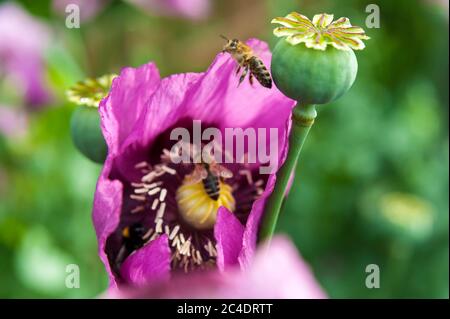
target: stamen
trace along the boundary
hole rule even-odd
[[[170,168],[165,165],[162,165],[161,167],[163,171],[164,171],[172,175],[175,175],[176,173],[176,171],[174,169]]]
[[[152,171],[146,175],[142,177],[142,181],[145,182],[151,182],[156,176],[156,172],[154,171]]]
[[[149,190],[161,185],[162,185],[162,182],[154,182],[156,183],[146,184],[144,185],[145,189],[146,187],[148,191]]]
[[[190,239],[191,241],[190,237],[188,240],[184,242],[181,248],[180,253],[180,254],[190,256],[190,246],[191,242]]]
[[[149,242],[153,241],[157,237],[159,236],[159,233],[155,231],[148,241]]]
[[[251,185],[253,184],[253,180],[252,175],[250,170],[241,170],[239,171],[240,175],[244,175],[247,179],[248,184]]]
[[[142,205],[135,207],[131,212],[132,214],[144,211],[145,209],[146,208]]]
[[[208,241],[207,245],[204,246],[208,253],[211,257],[215,257],[217,256],[217,252],[214,246],[211,241],[211,240],[208,239]]]
[[[147,188],[143,187],[145,188],[138,188],[133,191],[137,194],[143,194],[147,192],[148,191]]]
[[[143,240],[147,240],[152,234],[153,232],[153,228],[150,228],[142,237]]]
[[[165,161],[167,161],[171,159],[171,152],[167,149],[163,149],[163,154],[161,155],[161,159]]]
[[[213,245],[212,250],[213,255],[211,256],[216,257],[217,257],[217,251],[215,247]]]
[[[174,240],[172,242],[172,247],[176,247],[179,243],[179,239],[180,240],[178,236],[176,236]]]
[[[184,256],[183,259],[182,263],[184,264],[184,272],[187,273],[188,271],[188,267],[187,256]]]
[[[163,221],[162,219],[157,219],[156,221],[155,219],[156,225],[156,233],[162,233],[163,231],[162,227]]]
[[[155,198],[157,199],[154,199],[153,204],[152,202],[151,210],[155,210],[159,203],[159,199]]]
[[[166,203],[161,203],[157,212],[155,220],[156,219],[162,219],[162,218],[164,215],[165,210],[166,206]]]
[[[199,266],[203,261],[201,254],[199,250],[196,250],[196,255],[198,263]]]
[[[146,161],[142,161],[144,162],[141,162],[135,165],[134,167],[137,169],[145,168],[149,167],[149,165]]]
[[[163,188],[160,193],[159,201],[160,200],[162,202],[164,202],[165,199],[167,194],[167,189]]]
[[[155,174],[158,178],[159,177],[165,174],[167,172],[163,169],[162,168],[160,164],[159,166],[155,168]]]
[[[152,196],[153,195],[159,192],[161,189],[160,187],[155,187],[157,188],[154,188],[149,191],[148,190],[148,195]]]
[[[195,248],[193,247],[191,247],[191,257],[195,264],[197,264],[198,260],[197,262],[197,257],[195,252],[196,252]]]
[[[137,195],[131,194],[130,197],[131,199],[139,201],[146,201],[146,197],[141,195]]]
[[[169,236],[169,239],[172,240],[174,239],[178,232],[180,228],[179,224],[178,226],[177,224],[172,230],[172,231]]]

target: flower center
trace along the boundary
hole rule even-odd
[[[245,224],[254,201],[263,191],[265,180],[259,177],[257,170],[251,170],[244,164],[233,164],[226,168],[214,163],[209,164],[203,163],[174,163],[170,158],[170,151],[164,149],[159,162],[154,164],[144,161],[136,164],[135,168],[140,174],[140,180],[131,183],[125,191],[128,199],[124,206],[121,218],[121,225],[116,231],[116,236],[120,238],[119,247],[112,253],[114,268],[119,274],[121,265],[128,256],[162,235],[167,235],[171,252],[171,270],[180,270],[187,272],[199,269],[206,269],[215,266],[217,253],[214,231],[218,210],[221,206],[225,207],[235,215],[241,223]]]
[[[214,228],[213,227],[216,221],[217,213],[219,207],[223,206],[232,212],[235,210],[235,200],[232,194],[232,187],[212,175],[199,182],[193,183],[189,182],[187,178],[185,178],[181,186],[177,189],[176,196],[176,200],[178,204],[179,212],[185,222],[197,229],[201,230]]]

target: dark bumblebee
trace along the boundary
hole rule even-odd
[[[117,267],[134,251],[140,248],[145,244],[146,240],[143,238],[146,232],[144,226],[140,223],[135,223],[122,229],[121,237],[122,235],[122,245],[116,259],[116,265]]]

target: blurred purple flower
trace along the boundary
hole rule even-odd
[[[195,20],[205,18],[209,14],[210,10],[210,0],[125,0],[148,12],[151,14],[158,14],[170,16],[180,16],[186,18]]]
[[[274,238],[269,246],[265,245],[259,248],[251,265],[243,271],[235,269],[221,273],[213,272],[188,276],[176,276],[170,281],[145,287],[135,288],[114,289],[107,292],[102,298],[149,298],[206,299],[247,299],[251,298],[272,299],[288,299],[292,298],[303,299],[324,299],[326,295],[315,279],[309,267],[299,255],[295,246],[286,238],[279,236]]]
[[[28,122],[27,118],[26,113],[17,109],[10,107],[0,105],[0,134],[8,138],[13,139],[18,138],[22,136],[26,133],[28,126]]]
[[[0,5],[0,76],[11,78],[23,92],[27,104],[34,106],[42,105],[48,102],[50,97],[50,93],[45,83],[44,66],[43,55],[50,42],[50,31],[45,24],[34,18],[27,13],[19,6],[11,2],[8,2]]]
[[[203,18],[207,16],[210,10],[210,0],[124,0],[152,15],[178,16],[194,20]],[[62,16],[66,15],[66,7],[70,4],[74,4],[80,7],[80,15],[81,21],[88,21],[97,15],[111,0],[54,0],[53,5],[54,11],[58,13]]]
[[[179,74],[161,79],[155,65],[150,63],[137,68],[125,68],[114,81],[110,93],[100,104],[99,110],[102,121],[102,130],[108,146],[108,155],[97,184],[93,212],[93,218],[98,240],[100,257],[107,269],[112,289],[122,286],[145,286],[165,281],[176,273],[205,273],[199,270],[218,270],[223,273],[235,268],[246,270],[252,263],[256,247],[258,229],[266,199],[273,189],[276,175],[259,175],[258,165],[250,167],[244,164],[225,164],[234,176],[223,183],[218,201],[222,203],[218,210],[209,210],[215,218],[210,229],[201,229],[199,225],[192,224],[188,227],[179,195],[187,175],[193,172],[193,164],[177,164],[163,160],[175,142],[169,140],[170,131],[176,127],[184,127],[192,132],[192,120],[202,120],[202,128],[215,127],[223,133],[226,128],[278,128],[278,168],[285,159],[291,110],[295,102],[283,96],[276,88],[270,90],[258,85],[251,86],[247,81],[237,87],[236,62],[227,54],[219,54],[206,72]],[[266,65],[270,67],[271,54],[266,43],[250,39],[249,44]],[[196,215],[203,207],[203,201],[214,201],[207,197],[187,215]],[[188,200],[194,200],[198,195],[193,194]]]
[[[80,20],[84,22],[89,20],[95,17],[111,0],[53,0],[53,10],[57,13],[62,16],[67,16],[66,8],[70,5],[75,5],[79,7],[80,11]]]

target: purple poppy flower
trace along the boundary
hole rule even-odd
[[[0,77],[8,77],[20,87],[28,104],[34,106],[45,104],[49,101],[50,93],[45,83],[43,55],[50,42],[50,32],[46,25],[29,15],[19,6],[10,2],[0,5]]]
[[[205,274],[197,274],[190,276],[176,276],[170,281],[163,283],[137,288],[114,289],[101,296],[105,298],[161,298],[194,299],[198,298],[223,299],[245,299],[250,298],[275,299],[279,298],[286,299],[292,298],[303,299],[324,299],[326,295],[315,279],[309,267],[299,255],[295,246],[284,236],[273,237],[270,246],[259,247],[251,266],[243,271],[235,269],[222,273],[212,272]]]
[[[53,10],[57,13],[63,16],[67,15],[66,8],[70,5],[75,5],[79,7],[80,11],[80,21],[88,21],[94,17],[108,4],[110,0],[53,0]]]
[[[210,10],[210,0],[126,0],[126,1],[150,14],[156,14],[168,16],[177,16],[195,20],[203,18],[207,16]],[[67,14],[66,9],[69,4],[76,4],[80,9],[80,15],[81,21],[88,21],[97,15],[111,0],[54,0],[53,3],[53,10],[63,16]]]
[[[173,16],[179,16],[194,20],[204,18],[207,16],[210,11],[210,0],[126,0],[129,2],[137,6],[150,13],[158,13],[162,15]]]
[[[247,269],[251,264],[255,253],[258,229],[266,199],[274,188],[275,174],[260,174],[260,164],[249,165],[245,163],[222,164],[230,174],[227,179],[218,179],[219,189],[213,198],[202,181],[192,183],[188,181],[198,166],[191,164],[177,164],[167,159],[175,142],[168,137],[174,128],[183,128],[192,133],[194,120],[201,120],[203,127],[213,127],[223,132],[228,128],[277,129],[277,169],[285,159],[291,110],[295,102],[282,95],[276,88],[267,89],[256,83],[251,85],[247,80],[239,86],[236,74],[236,63],[228,54],[220,53],[206,72],[179,74],[161,79],[155,65],[150,63],[137,68],[125,68],[114,81],[110,93],[100,104],[99,110],[101,117],[103,134],[108,145],[108,155],[97,184],[93,212],[93,219],[99,244],[99,254],[109,274],[111,288],[128,285],[141,286],[164,281],[176,273],[195,273],[213,269],[224,272],[234,268]],[[271,55],[266,43],[250,39],[249,44],[269,68]],[[263,142],[269,144],[268,133]]]

